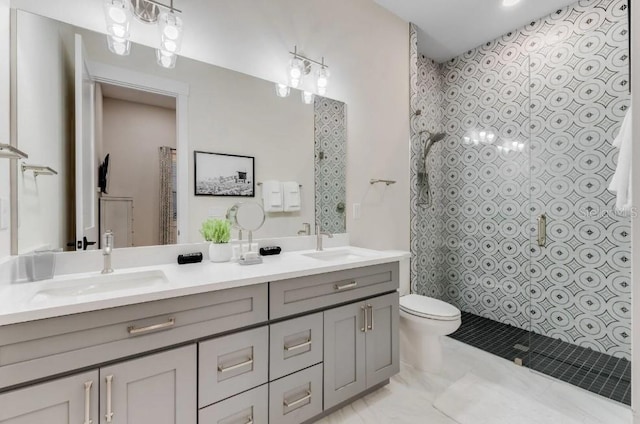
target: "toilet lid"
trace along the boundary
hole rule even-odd
[[[416,294],[411,294],[400,298],[400,309],[407,313],[421,317],[442,320],[454,320],[460,318],[461,314],[459,310],[454,306],[440,300]]]

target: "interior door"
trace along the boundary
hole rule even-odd
[[[97,171],[95,147],[95,84],[90,74],[85,47],[81,35],[75,34],[75,150],[76,170],[75,187],[76,209],[76,246],[78,250],[96,249],[98,240],[97,203]]]

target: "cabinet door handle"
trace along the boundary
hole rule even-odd
[[[243,424],[253,424],[253,416],[249,416],[248,418],[247,416],[245,423]]]
[[[175,318],[171,318],[166,322],[152,325],[145,327],[137,328],[134,326],[130,326],[126,329],[130,335],[138,335],[167,328],[171,327],[175,325]]]
[[[334,286],[336,290],[340,291],[350,289],[357,287],[358,283],[356,281],[352,281],[352,282],[343,285],[335,284]]]
[[[289,402],[285,399],[283,403],[285,407],[290,408],[294,407],[303,403],[311,399],[312,395],[311,391],[307,391],[305,396],[292,402]]]
[[[369,312],[370,316],[370,318],[368,321],[368,327],[367,327],[369,331],[373,331],[374,329],[374,323],[373,308],[371,304],[367,304],[367,308]]]
[[[290,346],[285,345],[284,348],[284,350],[288,352],[291,351],[297,350],[311,345],[312,343],[311,339],[308,339],[308,340],[299,344]]]
[[[85,391],[85,414],[84,424],[92,424],[93,422],[91,418],[91,388],[93,384],[93,381],[89,381],[84,383]]]
[[[222,373],[228,372],[253,364],[254,361],[253,358],[248,358],[247,360],[241,363],[231,366],[228,367],[218,366],[218,371]]]
[[[105,417],[107,423],[111,423],[113,418],[114,414],[112,410],[112,387],[113,375],[106,376],[106,412]]]
[[[363,325],[361,328],[361,331],[366,333],[367,331],[368,324],[367,323],[367,315],[366,308],[365,306],[361,306],[362,317]]]

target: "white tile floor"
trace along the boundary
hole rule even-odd
[[[435,399],[469,372],[529,399],[534,399],[543,407],[551,408],[583,424],[632,424],[632,416],[629,408],[586,391],[518,366],[498,357],[448,338],[443,338],[445,363],[443,371],[436,375],[418,372],[403,364],[399,375],[395,376],[388,385],[321,420],[322,424],[390,423],[395,424],[414,424],[418,423],[441,424],[459,424],[432,406]],[[515,424],[526,424],[533,421],[522,415]],[[478,423],[491,423],[491,417],[478,417]],[[548,424],[564,424],[561,422]]]

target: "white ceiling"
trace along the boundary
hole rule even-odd
[[[444,62],[484,43],[493,40],[510,31],[524,26],[533,20],[544,17],[559,9],[576,2],[576,0],[523,0],[517,5],[510,7],[502,7],[502,0],[373,0],[404,20],[414,23],[419,28],[418,47],[420,53],[439,62]]]
[[[121,100],[169,109],[176,110],[176,98],[171,97],[155,93],[142,91],[131,88],[102,83],[102,91],[103,97]]]

